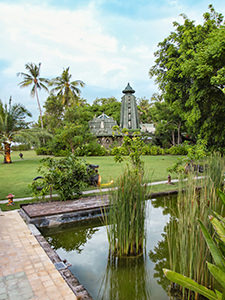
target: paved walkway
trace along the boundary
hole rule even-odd
[[[97,189],[85,191],[82,192],[83,195],[95,194],[100,193],[104,193],[109,191],[113,189],[114,188],[99,188]],[[155,182],[147,183],[148,186],[153,186],[157,185],[164,184],[168,183],[168,179],[167,181],[159,181]],[[28,197],[24,198],[15,198],[13,201],[15,202],[28,200],[32,200],[34,198],[32,197]],[[0,204],[8,203],[8,200],[0,200]],[[178,179],[175,179],[170,182],[175,183],[179,181]],[[47,199],[51,197],[48,195],[44,197]],[[59,195],[55,194],[51,196],[54,197],[58,196]],[[202,177],[197,177],[200,178]],[[114,189],[116,189],[115,187]]]
[[[17,211],[11,211],[9,212],[0,212],[0,300],[26,300],[30,299],[51,300],[75,300],[77,298],[64,280],[36,239],[31,233],[29,229]]]

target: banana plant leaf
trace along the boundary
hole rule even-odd
[[[163,271],[165,275],[169,280],[174,282],[180,285],[185,288],[189,289],[204,296],[210,300],[222,300],[222,296],[220,297],[217,296],[220,294],[217,294],[213,291],[197,283],[193,280],[187,277],[173,271],[167,269],[163,269]]]
[[[225,272],[225,261],[223,256],[221,252],[217,246],[208,232],[206,228],[200,220],[199,219],[199,223],[204,237],[209,248],[216,265],[222,270]]]

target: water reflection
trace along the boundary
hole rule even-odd
[[[109,258],[107,266],[101,285],[98,295],[98,299],[104,300],[107,299],[121,300],[122,299],[141,299],[146,300],[151,298],[150,287],[150,280],[149,271],[146,265],[145,254],[140,257],[132,258]]]
[[[174,256],[171,254],[175,251],[176,247],[175,242],[176,232],[174,232],[174,239],[171,241],[171,235],[168,235],[168,232],[171,232],[171,228],[175,229],[177,223],[176,219],[177,211],[177,196],[175,195],[173,196],[169,196],[156,199],[152,200],[152,204],[154,208],[162,207],[162,215],[170,215],[169,220],[164,227],[161,236],[162,238],[153,249],[149,251],[149,257],[151,261],[155,263],[154,270],[154,278],[156,278],[159,285],[163,287],[163,289],[167,292],[171,299],[180,299],[181,295],[179,291],[174,286],[164,275],[163,268],[171,269],[175,263]],[[178,260],[177,256],[176,258],[177,262]]]
[[[137,299],[144,300],[148,299],[155,300],[168,300],[169,298],[166,292],[168,284],[160,272],[160,268],[167,267],[167,258],[165,259],[168,250],[165,242],[164,229],[169,220],[168,209],[165,201],[160,199],[159,201],[148,201],[147,206],[146,231],[147,235],[146,246],[146,253],[140,257],[136,258],[113,259],[109,260],[109,250],[107,236],[106,227],[99,223],[84,224],[81,226],[74,225],[66,228],[56,228],[52,230],[46,230],[42,233],[57,252],[61,259],[65,259],[72,264],[71,271],[85,287],[94,299],[115,300]],[[154,255],[148,255],[152,251]]]
[[[94,234],[94,233],[98,231],[98,228],[93,228],[86,224],[87,225],[81,226],[83,227],[78,226],[74,228],[74,224],[73,226],[64,226],[57,228],[59,229],[54,228],[48,229],[49,230],[43,229],[43,234],[46,238],[46,239],[52,247],[56,250],[61,248],[62,249],[66,251],[71,251],[75,250],[77,253],[81,253],[83,251],[84,247],[88,240],[90,240]]]

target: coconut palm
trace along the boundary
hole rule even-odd
[[[33,128],[31,129],[28,127],[29,123],[25,121],[25,117],[32,117],[31,113],[21,104],[16,104],[12,105],[12,100],[10,96],[8,105],[6,104],[4,105],[0,99],[0,151],[4,156],[4,163],[11,163],[11,142],[28,142],[34,144],[40,144],[40,137],[49,137],[52,136],[45,131],[39,128]]]
[[[51,86],[56,86],[50,91],[57,94],[57,96],[61,96],[63,105],[68,106],[75,102],[78,102],[78,98],[81,92],[79,88],[77,87],[84,87],[84,82],[80,80],[72,81],[70,82],[72,76],[69,72],[69,67],[62,71],[61,77],[59,76],[53,79],[50,83]]]
[[[47,91],[48,91],[48,89],[46,85],[49,81],[47,79],[43,78],[40,77],[40,69],[41,63],[38,64],[38,67],[36,64],[32,63],[28,63],[26,64],[25,65],[25,69],[29,72],[27,73],[22,73],[24,72],[17,73],[17,76],[22,76],[23,78],[23,82],[22,80],[19,84],[20,87],[26,87],[32,85],[31,94],[32,97],[36,96],[37,101],[40,114],[40,117],[41,127],[43,130],[43,124],[42,111],[38,95],[38,89],[41,90],[42,88]]]
[[[4,105],[0,99],[0,141],[3,145],[4,159],[4,163],[11,163],[11,161],[10,150],[12,141],[14,141],[16,137],[22,129],[28,128],[28,123],[24,120],[27,116],[31,117],[32,116],[30,112],[22,105],[20,104],[16,104],[12,105],[12,101],[11,97],[10,97],[8,106],[7,104]]]

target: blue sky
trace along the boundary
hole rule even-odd
[[[197,24],[202,22],[202,14],[207,11],[208,6],[211,2],[216,10],[225,16],[225,2],[220,0],[209,1],[201,0],[160,0],[156,1],[148,0],[59,0],[12,0],[8,1],[0,0],[0,99],[6,103],[11,95],[14,101],[24,104],[33,114],[33,119],[36,120],[38,115],[36,100],[30,97],[30,89],[20,89],[18,85],[20,79],[15,74],[25,71],[24,66],[27,62],[41,63],[41,76],[51,78],[60,75],[65,67],[69,66],[74,80],[82,80],[87,84],[80,95],[90,103],[97,98],[114,96],[118,99],[122,97],[122,92],[128,81],[136,91],[136,97],[145,97],[149,99],[157,89],[153,79],[149,79],[148,73],[150,68],[154,63],[154,52],[157,48],[157,44],[170,34],[173,29],[173,21],[182,22],[181,13],[186,14],[190,19],[195,20]],[[47,96],[43,91],[40,95],[42,106]]]

